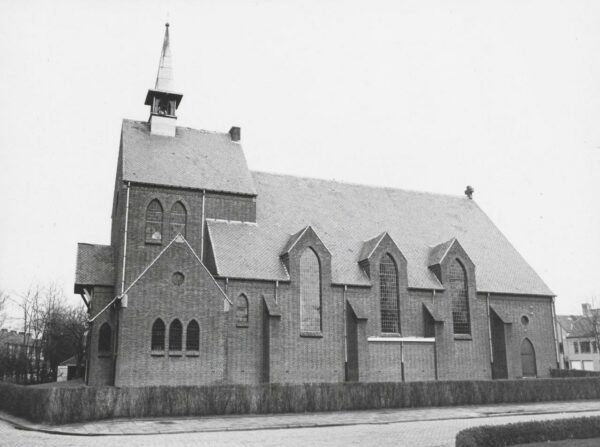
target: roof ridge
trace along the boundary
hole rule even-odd
[[[177,129],[185,129],[197,132],[212,134],[222,135],[224,136],[229,135],[227,131],[220,132],[222,131],[216,131],[203,129],[199,129],[187,126],[176,126]],[[126,118],[121,119],[123,122],[127,122],[141,124],[148,124],[148,122],[143,120],[138,120]]]
[[[381,190],[399,191],[426,195],[446,197],[457,199],[466,200],[466,197],[456,194],[441,193],[426,191],[422,191],[405,188],[392,187],[380,185],[367,184],[335,179],[327,179],[315,177],[286,174],[256,170],[250,170],[250,174],[262,174],[272,176],[284,177],[320,181],[320,182],[333,183],[350,186],[355,186]],[[469,201],[476,203],[473,199]]]

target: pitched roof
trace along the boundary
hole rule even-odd
[[[429,260],[429,266],[440,264],[443,260],[448,251],[456,240],[456,237],[451,239],[438,245],[430,249]]]
[[[556,317],[557,321],[562,328],[567,332],[571,332],[573,328],[573,324],[577,318],[581,318],[580,317],[569,315],[557,315]]]
[[[113,286],[115,282],[113,251],[112,247],[108,245],[102,245],[82,243],[78,243],[76,266],[75,287],[75,293],[78,293],[78,287],[88,285],[102,285]]]
[[[123,120],[121,139],[122,147],[120,154],[123,180],[150,184],[252,195],[256,194],[253,180],[248,170],[246,160],[241,145],[232,141],[228,133],[211,132],[182,127],[176,127],[176,136],[170,137],[150,134],[149,123],[129,120]]]
[[[586,337],[590,337],[594,336],[593,324],[591,320],[585,317],[578,317],[573,323],[573,325],[567,336],[567,337],[572,338]]]
[[[357,263],[364,244],[386,230],[408,260],[408,287],[438,289],[440,283],[428,267],[430,248],[456,237],[476,266],[477,287],[479,291],[539,295],[554,295],[546,285],[490,220],[474,201],[462,196],[453,196],[343,183],[332,181],[253,172],[252,176],[258,192],[256,224],[246,224],[211,221],[207,224],[216,260],[218,274],[227,277],[285,280],[289,279],[279,256],[294,231],[310,225],[332,253],[332,279],[335,284],[370,285],[369,281]]]

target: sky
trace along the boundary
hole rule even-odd
[[[55,282],[64,288],[72,304],[81,299],[72,293],[77,242],[108,243],[113,188],[122,118],[147,120],[146,91],[154,85],[165,24],[169,20],[176,87],[184,96],[178,112],[179,125],[221,131],[240,125],[248,166],[256,170],[458,195],[470,184],[475,188],[474,199],[556,294],[557,313],[579,313],[581,304],[599,296],[600,215],[600,1],[401,1],[334,0],[182,1],[0,1],[0,99],[0,195],[4,210],[0,222],[0,288],[16,296],[33,283]]]

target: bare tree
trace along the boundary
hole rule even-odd
[[[9,298],[8,294],[4,291],[0,289],[0,327],[1,329],[4,325],[7,317],[6,312],[6,307],[8,303]]]

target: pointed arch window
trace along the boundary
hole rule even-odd
[[[186,230],[187,212],[183,204],[178,201],[172,207],[170,213],[170,224],[171,238],[175,237],[179,233],[186,238]]]
[[[396,264],[390,254],[386,253],[382,258],[379,265],[380,287],[380,301],[381,329],[382,333],[400,333],[399,316],[399,309],[398,276]]]
[[[455,258],[450,265],[449,270],[449,278],[450,294],[452,302],[452,311],[454,334],[463,334],[467,335],[471,333],[468,294],[468,286],[466,270],[459,260]]]
[[[236,299],[236,327],[248,327],[249,319],[249,306],[247,297],[243,293]]]
[[[164,350],[165,344],[165,324],[160,318],[155,320],[152,327],[151,336],[151,349],[154,351],[160,351]]]
[[[163,225],[163,211],[162,207],[157,199],[153,199],[149,204],[146,211],[145,232],[145,238],[147,243],[162,243]]]
[[[170,325],[169,330],[169,351],[182,351],[182,325],[179,319],[175,319]]]
[[[196,320],[192,320],[187,324],[186,337],[186,351],[199,351],[199,337],[200,335],[199,326]]]
[[[300,320],[301,332],[320,332],[322,328],[321,299],[321,276],[319,259],[313,249],[307,248],[301,256],[300,261]]]
[[[98,349],[99,353],[107,353],[111,351],[112,343],[112,330],[109,324],[105,322],[100,328],[99,334],[98,345]]]

